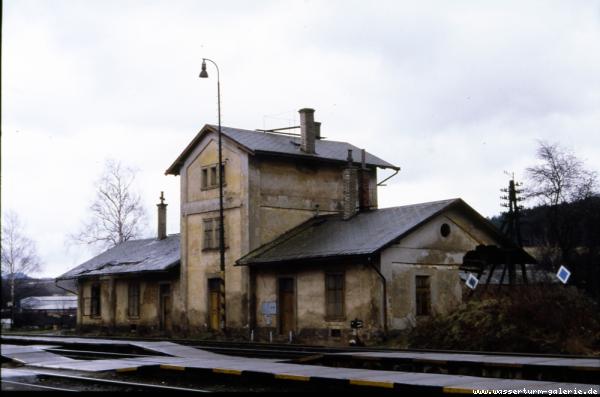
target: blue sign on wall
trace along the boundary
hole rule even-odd
[[[276,315],[277,313],[277,307],[276,302],[264,302],[261,307],[261,312],[262,310],[263,315]]]

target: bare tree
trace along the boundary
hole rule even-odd
[[[584,164],[571,152],[555,143],[553,144],[540,140],[537,152],[537,157],[542,163],[525,169],[531,186],[528,191],[526,196],[539,198],[544,205],[555,206],[563,203],[576,201],[590,197],[593,193],[597,182],[597,176],[595,172],[584,169]]]
[[[115,246],[126,241],[140,237],[144,227],[147,223],[147,214],[142,205],[140,195],[134,188],[136,172],[133,168],[123,166],[119,161],[107,160],[103,173],[97,183],[96,197],[90,207],[90,219],[83,224],[79,232],[70,236],[72,240],[81,244],[93,245],[100,249],[104,249]]]
[[[578,204],[594,196],[597,183],[597,176],[596,172],[585,169],[584,163],[570,151],[562,147],[557,143],[550,143],[540,140],[537,155],[540,164],[526,168],[526,172],[530,186],[526,191],[526,198],[537,198],[541,204],[548,207],[548,226],[545,238],[546,244],[545,248],[554,258],[565,260],[574,248],[576,244],[574,231],[577,227],[578,217],[582,216],[573,212],[581,209],[571,204]]]
[[[23,226],[17,214],[13,210],[4,214],[4,219],[2,227],[1,248],[1,270],[3,278],[8,278],[10,286],[11,318],[14,325],[15,295],[15,281],[17,277],[26,275],[28,273],[38,271],[41,267],[41,261],[38,256],[35,242],[24,235]]]

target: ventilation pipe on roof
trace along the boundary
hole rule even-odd
[[[343,210],[342,219],[345,220],[350,219],[357,211],[358,192],[357,185],[357,169],[353,166],[352,150],[348,149],[347,165],[342,174],[343,184]]]
[[[167,238],[166,229],[166,210],[167,204],[164,203],[164,192],[161,191],[160,202],[157,206],[158,208],[158,229],[157,227],[158,232],[157,239],[160,240]]]
[[[315,139],[320,140],[321,138],[321,122],[316,122],[315,120],[314,124],[315,130]]]
[[[314,120],[314,109],[304,108],[299,110],[300,115],[301,137],[301,150],[306,153],[311,154],[315,154],[315,148],[316,128]]]

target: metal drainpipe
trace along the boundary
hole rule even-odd
[[[387,334],[387,282],[384,276],[370,260],[370,257],[369,259],[369,263],[378,275],[382,281],[383,293],[383,324],[384,334]]]

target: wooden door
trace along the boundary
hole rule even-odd
[[[291,331],[294,331],[295,327],[295,299],[294,278],[281,278],[279,281],[279,323],[280,333],[286,335]]]
[[[220,288],[221,280],[217,278],[209,279],[209,309],[208,307],[209,316],[210,328],[214,330],[220,330]]]

